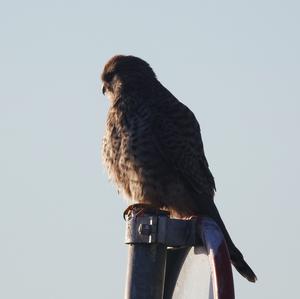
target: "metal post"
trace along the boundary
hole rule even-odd
[[[162,299],[163,295],[165,275],[166,255],[167,251],[166,246],[161,244],[135,244],[133,245],[129,245],[128,258],[127,278],[125,294],[125,299]]]
[[[166,274],[165,277],[164,296],[162,297],[165,299],[172,299],[176,284],[179,275],[184,262],[191,248],[192,247],[183,247],[185,248],[175,249],[169,249],[168,248],[167,253]]]
[[[164,290],[165,273],[167,250],[167,245],[158,241],[158,227],[164,228],[166,225],[167,212],[153,209],[144,206],[136,205],[130,208],[130,213],[126,212],[127,216],[126,243],[129,244],[127,272],[125,294],[125,299],[162,299]]]
[[[136,204],[128,208],[124,214],[126,217],[126,232],[125,243],[129,245],[128,256],[128,263],[125,294],[125,299],[171,299],[173,295],[174,289],[182,266],[189,251],[192,246],[204,246],[206,248],[209,259],[212,272],[213,282],[213,291],[215,299],[234,299],[234,291],[232,274],[230,260],[225,240],[221,231],[217,224],[212,219],[205,217],[197,217],[186,220],[180,219],[172,219],[166,211],[157,210],[145,205]],[[167,247],[175,249],[167,251]]]

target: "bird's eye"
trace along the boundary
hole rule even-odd
[[[109,74],[108,72],[105,76],[105,81],[108,82],[109,82],[113,79],[114,75],[111,71]]]

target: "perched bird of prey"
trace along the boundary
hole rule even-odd
[[[132,56],[117,55],[113,57],[106,63],[101,78],[103,82],[102,92],[109,98],[110,104],[103,143],[102,156],[110,177],[116,183],[118,190],[135,203],[149,204],[154,207],[167,209],[173,215],[180,217],[187,217],[201,215],[205,215],[215,220],[223,232],[229,251],[232,263],[239,272],[250,281],[254,282],[257,277],[245,261],[242,254],[235,246],[229,235],[214,203],[215,183],[205,156],[199,125],[193,113],[182,103],[173,96],[158,80],[150,65],[142,59]]]

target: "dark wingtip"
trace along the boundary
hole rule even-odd
[[[244,259],[241,259],[237,261],[232,261],[232,263],[238,272],[249,281],[255,283],[257,280],[257,278],[255,274],[248,264],[246,263]]]
[[[255,283],[257,280],[257,278],[255,274],[251,269],[250,267],[247,271],[247,273],[243,272],[245,273],[241,273],[247,280],[253,283]]]
[[[255,281],[256,283],[257,278],[254,272],[244,259],[243,256],[239,250],[235,247],[231,247],[230,254],[231,261],[233,265],[239,273],[249,281],[254,283]]]

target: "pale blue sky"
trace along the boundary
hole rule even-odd
[[[298,1],[49,1],[2,1],[0,12],[0,78],[1,82],[0,97],[0,182],[0,297],[4,299],[43,299],[122,298],[126,263],[126,247],[123,243],[124,235],[123,210],[126,206],[106,177],[100,160],[100,148],[108,102],[100,92],[99,74],[106,60],[114,54],[133,54],[146,60],[151,64],[160,80],[176,96],[193,110],[201,124],[206,153],[217,184],[216,202],[233,239],[257,274],[259,281],[254,286],[235,273],[236,298],[251,299],[255,298],[272,299],[297,297],[299,272],[299,202],[300,144],[299,140],[300,18],[300,6]]]

